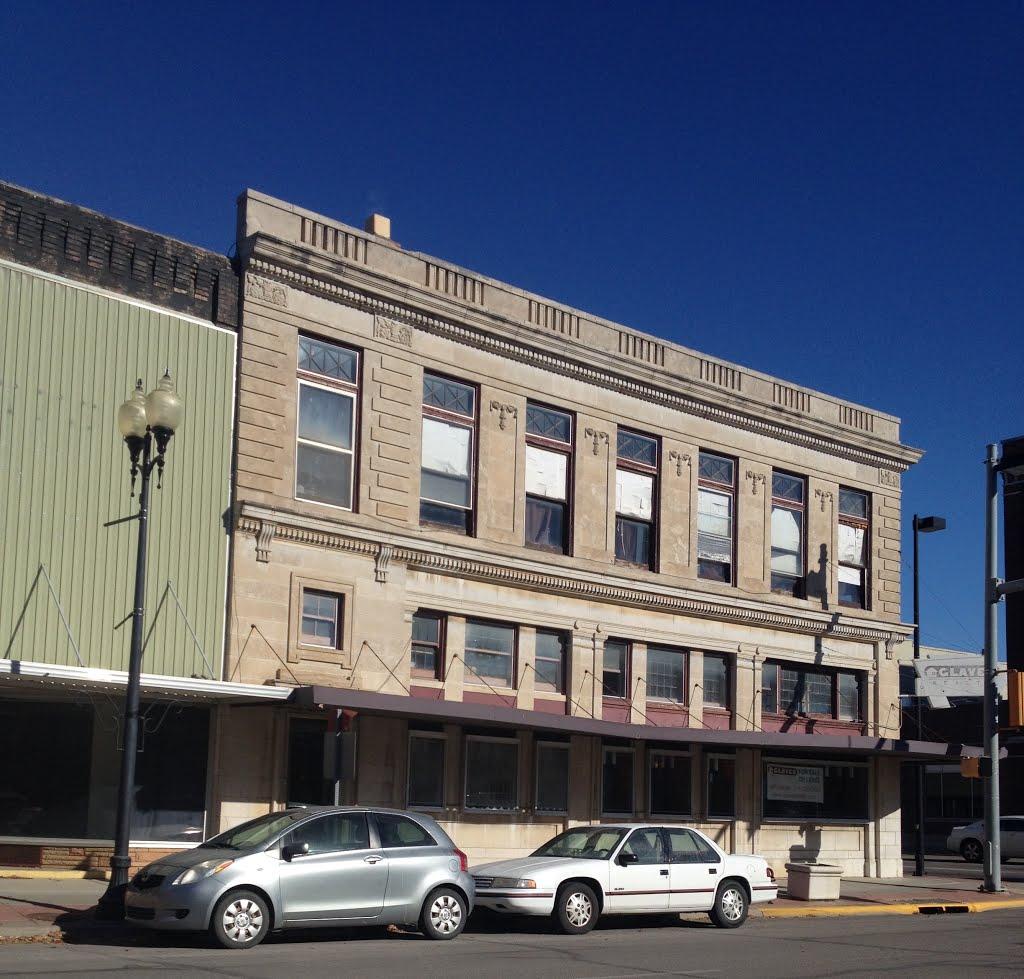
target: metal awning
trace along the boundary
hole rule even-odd
[[[0,659],[0,695],[12,693],[38,696],[50,693],[54,696],[71,692],[90,693],[121,693],[127,686],[128,672]],[[292,694],[293,687],[237,683],[198,678],[143,674],[140,678],[140,693],[143,699],[228,703],[286,702]]]
[[[825,735],[667,727],[652,724],[636,725],[587,717],[545,713],[506,706],[377,693],[355,689],[320,686],[306,686],[294,689],[293,703],[300,707],[345,709],[360,713],[411,718],[438,723],[444,722],[594,736],[609,739],[624,739],[684,744],[697,744],[720,748],[756,748],[772,751],[814,751],[834,754],[897,757],[901,760],[931,761],[938,762],[957,759],[966,754],[980,754],[980,749],[941,742],[912,741],[857,735]]]

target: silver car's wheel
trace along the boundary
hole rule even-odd
[[[250,891],[241,890],[229,893],[218,902],[214,910],[210,926],[211,933],[223,947],[237,949],[250,948],[262,941],[270,928],[270,914],[266,903],[260,895]]]
[[[580,882],[569,882],[559,892],[556,904],[556,913],[560,925],[566,934],[583,934],[593,929],[597,921],[599,912],[597,899],[591,887]]]
[[[961,855],[965,861],[973,863],[981,862],[983,855],[983,848],[980,841],[972,838],[968,838],[961,843],[960,850]]]
[[[467,916],[465,901],[457,891],[447,888],[441,888],[429,895],[423,906],[420,923],[421,929],[428,938],[436,940],[449,940],[455,938],[465,927]]]
[[[716,894],[715,903],[710,915],[715,925],[724,928],[734,928],[742,924],[746,919],[748,911],[748,900],[746,892],[742,885],[733,879],[723,883]]]

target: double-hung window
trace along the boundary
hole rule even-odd
[[[732,584],[734,580],[733,570],[735,537],[736,464],[734,460],[707,452],[700,452],[698,472],[698,513],[697,528],[698,574],[700,578]]]
[[[342,346],[307,336],[300,336],[298,352],[298,395],[296,465],[296,498],[352,510],[353,496],[358,369],[358,352]]]
[[[465,631],[465,649],[466,681],[470,683],[480,682],[508,687],[515,685],[516,626],[480,620],[467,619]]]
[[[649,568],[653,567],[654,555],[656,482],[658,462],[658,443],[656,439],[619,429],[617,439],[615,556],[618,561]]]
[[[609,639],[604,643],[603,656],[602,689],[605,697],[626,698],[629,688],[629,674],[631,655],[631,648],[629,643],[621,640]]]
[[[862,674],[854,671],[769,662],[764,665],[762,673],[762,711],[766,713],[780,713],[822,717],[854,722],[863,720],[862,705]]]
[[[730,705],[729,692],[729,658],[722,654],[703,653],[703,703],[705,707],[728,709]]]
[[[773,592],[800,597],[804,596],[805,554],[805,482],[802,478],[775,471],[772,475],[771,551],[771,588]]]
[[[649,698],[668,701],[682,705],[686,703],[686,653],[682,650],[653,646],[647,646],[647,694]]]
[[[444,675],[443,650],[443,636],[444,616],[436,612],[419,610],[413,614],[412,625],[411,650],[411,672],[413,676],[443,679]]]
[[[343,599],[341,595],[315,589],[303,588],[300,641],[305,644],[321,646],[331,649],[338,649],[342,632]]]
[[[526,417],[526,493],[525,542],[527,546],[568,554],[569,546],[569,477],[572,455],[572,415],[528,402]]]
[[[565,684],[567,637],[564,633],[537,629],[536,634],[535,657],[535,685],[537,689],[564,693],[566,688]]]
[[[839,493],[838,542],[838,599],[840,605],[861,608],[867,608],[868,543],[869,539],[869,503],[868,494],[840,487]]]
[[[473,513],[476,410],[476,390],[471,386],[430,374],[424,374],[423,400],[420,523],[439,525],[468,535],[473,532]]]

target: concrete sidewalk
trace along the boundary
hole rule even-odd
[[[996,894],[980,892],[970,880],[936,877],[905,877],[901,878],[843,878],[840,887],[840,898],[834,901],[808,902],[789,897],[782,880],[779,898],[768,905],[757,905],[751,911],[751,916],[769,918],[850,915],[959,913],[1024,907],[1024,885],[1013,885],[1015,889]],[[93,913],[96,903],[106,888],[105,880],[20,878],[0,876],[0,944],[15,942],[107,941],[136,943],[152,934],[128,924],[96,921]]]

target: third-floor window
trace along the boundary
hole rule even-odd
[[[476,391],[474,387],[431,374],[424,374],[423,401],[420,522],[437,525],[466,534],[473,533],[473,514],[476,408]]]
[[[353,509],[355,437],[358,373],[358,352],[340,345],[300,335],[298,353],[298,395],[296,465],[296,498]]]
[[[838,546],[838,599],[840,605],[862,608],[867,608],[868,543],[869,537],[869,500],[867,494],[849,489],[839,488]]]
[[[619,561],[647,568],[653,568],[655,531],[654,510],[657,487],[658,445],[657,439],[620,429],[617,438],[615,558]]]
[[[529,402],[526,417],[526,495],[525,542],[527,546],[564,553],[569,552],[569,504],[573,433],[572,415]]]
[[[697,542],[698,550],[698,577],[731,584],[735,581],[733,569],[735,545],[735,460],[703,451],[699,453]]]
[[[773,592],[800,597],[804,597],[805,511],[805,483],[802,478],[775,471],[772,475],[771,551],[771,588]]]

